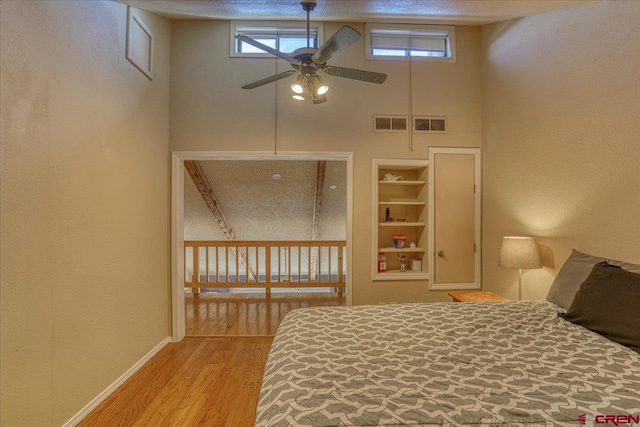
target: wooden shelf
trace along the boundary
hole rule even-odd
[[[399,181],[389,181],[381,180],[377,182],[381,183],[379,184],[398,185],[422,185],[426,183],[426,181],[408,181],[403,180]]]
[[[401,252],[410,253],[419,253],[426,252],[424,248],[415,247],[417,248],[412,248],[404,247],[406,248],[384,247],[380,247],[379,249],[378,247],[378,252],[389,253],[403,253]]]
[[[382,281],[405,280],[429,280],[429,274],[425,272],[419,271],[418,272],[409,270],[402,272],[399,270],[390,270],[383,273],[378,273],[371,279],[374,281]]]
[[[406,159],[374,159],[372,163],[372,203],[371,207],[373,231],[372,266],[371,276],[373,281],[383,282],[424,281],[429,280],[429,274],[425,271],[410,271],[412,260],[423,259],[422,270],[428,270],[425,260],[427,251],[427,206],[428,160]],[[388,271],[384,273],[377,273],[379,252],[387,254],[386,258]],[[397,234],[407,235],[406,245],[403,249],[394,247],[392,237]],[[403,176],[403,180],[385,182],[384,177],[388,175]],[[405,259],[406,271],[400,271],[401,258]],[[386,218],[394,218],[405,219],[405,221],[385,221]],[[410,242],[414,243],[417,247],[411,249]]]
[[[422,206],[426,205],[426,202],[414,201],[381,201],[380,200],[379,205],[407,205]]]

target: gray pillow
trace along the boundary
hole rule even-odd
[[[547,295],[548,300],[566,309],[570,307],[576,293],[584,281],[590,273],[594,265],[605,260],[610,264],[618,266],[628,271],[640,273],[640,265],[628,263],[620,261],[612,260],[583,253],[573,249],[572,253],[561,268],[554,280]]]
[[[626,346],[640,353],[640,274],[633,273],[616,266],[602,262],[596,264],[587,278],[581,286],[567,312],[563,317],[573,323],[580,325],[601,335],[613,341]]]

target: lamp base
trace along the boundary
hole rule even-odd
[[[519,284],[518,289],[518,300],[522,300],[522,269],[518,269]]]

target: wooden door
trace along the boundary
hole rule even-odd
[[[431,289],[463,289],[480,288],[479,274],[479,198],[477,193],[479,184],[479,151],[470,149],[434,149],[430,156],[431,179],[430,188],[432,192],[430,213],[432,250]]]

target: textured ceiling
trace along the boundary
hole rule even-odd
[[[593,0],[359,0],[317,0],[317,6],[312,14],[312,19],[317,21],[366,22],[433,22],[464,25],[482,25],[578,5]],[[116,1],[172,18],[202,18],[228,20],[305,20],[305,14],[300,5],[299,0],[214,0],[204,1],[182,0],[118,0]]]
[[[317,161],[241,161],[224,160],[199,162],[225,214],[229,220],[238,240],[311,240],[312,234]],[[346,162],[327,161],[320,231],[320,240],[344,240],[346,235]],[[189,175],[185,171],[185,240],[221,240],[225,239]],[[279,173],[281,177],[278,181],[272,178],[273,173]],[[331,184],[337,185],[335,190],[328,189]]]

